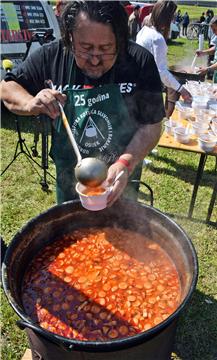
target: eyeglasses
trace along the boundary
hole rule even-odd
[[[76,56],[86,60],[89,60],[95,57],[99,58],[101,60],[113,60],[117,54],[118,53],[105,53],[97,54],[93,54],[86,52],[77,51],[73,50],[73,54]]]

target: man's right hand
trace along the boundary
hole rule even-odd
[[[28,91],[15,81],[7,81],[2,80],[0,83],[0,97],[3,102],[8,109],[12,112],[18,115],[22,115],[27,116],[45,114],[54,120],[60,113],[58,102],[60,102],[64,106],[66,99],[66,95],[62,94],[58,90],[50,89],[46,88],[41,90],[36,96],[31,95]]]
[[[184,101],[189,102],[193,101],[192,100],[192,97],[190,93],[183,87],[182,86],[180,93],[182,97],[184,100]]]
[[[205,55],[203,51],[201,50],[197,50],[196,53],[197,56],[200,57]]]
[[[38,115],[43,114],[48,115],[48,116],[53,119],[57,119],[55,118],[60,115],[60,109],[58,103],[59,102],[64,106],[66,100],[66,96],[65,94],[61,94],[59,91],[50,89],[43,89],[34,97],[28,101],[26,106],[27,112],[28,112],[33,115]]]

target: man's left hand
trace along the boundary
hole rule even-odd
[[[197,71],[198,74],[205,75],[207,73],[208,69],[207,67],[199,67],[199,69]]]
[[[123,170],[125,171],[122,175],[115,183],[112,187],[111,193],[109,194],[107,203],[108,207],[112,206],[115,201],[120,197],[124,190],[128,182],[129,177],[128,170],[126,167],[119,163],[114,163],[109,167],[108,172],[107,179],[104,181],[109,185],[107,186],[111,186],[115,179],[118,174]]]

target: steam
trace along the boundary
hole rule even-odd
[[[189,71],[189,72],[193,71],[197,72],[195,71],[200,67],[204,67],[206,66],[207,58],[205,57],[201,57],[195,56],[194,52],[193,54],[188,54],[186,57],[176,64],[177,67],[181,69],[188,69]]]

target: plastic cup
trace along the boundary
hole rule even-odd
[[[209,125],[209,123],[203,122],[199,121],[201,122],[195,121],[197,122],[192,123],[192,132],[193,134],[198,136],[205,133],[208,129]]]
[[[177,142],[185,144],[189,142],[190,138],[190,132],[185,130],[187,129],[184,127],[177,127],[175,128],[174,129],[174,137]]]
[[[217,115],[217,103],[212,103],[214,104],[210,104],[209,107],[209,108],[215,112]]]
[[[76,186],[76,190],[79,195],[80,200],[83,207],[88,210],[94,211],[98,211],[106,208],[107,206],[107,199],[109,194],[111,190],[111,188],[104,188],[105,191],[96,195],[91,195],[85,194],[85,191],[87,191],[87,187],[81,184],[82,183],[77,183]]]
[[[205,96],[193,96],[192,107],[194,109],[206,109],[207,107],[207,103],[208,105],[209,98]]]
[[[164,122],[165,132],[170,135],[173,135],[174,131],[174,128],[177,127],[177,122],[171,119],[169,120],[168,120]]]
[[[198,143],[201,149],[206,152],[212,152],[214,149],[217,143],[217,139],[216,137],[209,134],[203,134],[205,135],[201,135],[198,139]]]

